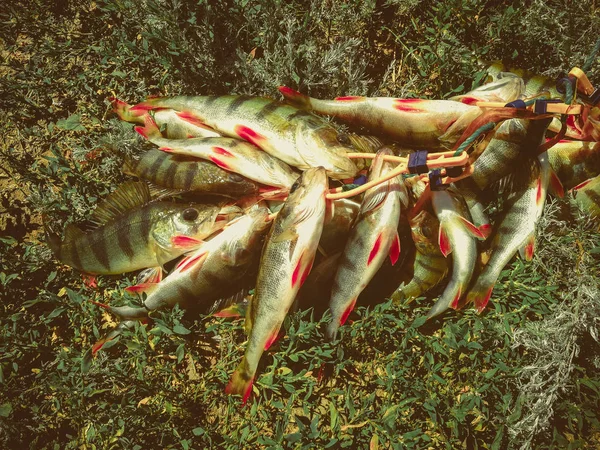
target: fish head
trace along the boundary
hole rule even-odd
[[[328,190],[328,182],[327,171],[322,167],[315,167],[307,170],[298,178],[292,187],[283,208],[279,211],[277,219],[272,231],[271,239],[278,242],[296,238],[300,233],[299,229],[303,226],[302,225],[317,214],[321,215],[324,221],[326,209],[326,194]]]
[[[164,248],[168,248],[172,246],[172,237],[177,236],[184,236],[198,240],[202,240],[213,232],[216,219],[220,209],[219,206],[194,204],[184,205],[173,203],[168,210],[162,212],[154,223],[152,231],[152,236],[159,245]]]
[[[434,216],[425,210],[421,210],[416,216],[409,220],[413,240],[419,252],[424,253],[430,253],[437,250],[438,253],[437,240],[439,232],[439,222]]]
[[[321,166],[326,169],[328,176],[335,179],[343,179],[354,177],[358,172],[358,167],[346,154],[355,151],[349,136],[344,133],[340,133],[331,126],[324,126],[317,128],[311,127],[309,123],[299,123],[296,132],[296,142],[299,153],[309,167],[316,167]]]
[[[229,241],[221,253],[221,257],[228,264],[234,266],[243,265],[259,254],[263,243],[263,239],[268,229],[271,225],[271,220],[268,209],[264,207],[252,208],[247,214],[231,222],[227,227],[232,229],[235,227],[236,237]]]

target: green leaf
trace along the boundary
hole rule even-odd
[[[182,325],[180,324],[178,324],[174,326],[173,331],[177,334],[182,335],[186,335],[191,333],[191,331],[186,328]]]
[[[80,124],[81,114],[73,114],[66,119],[61,119],[57,121],[56,126],[60,129],[71,131],[87,131],[85,127]]]
[[[205,432],[205,430],[203,428],[199,427],[192,429],[192,434],[193,432],[194,436],[200,436],[204,434]]]
[[[7,403],[0,405],[0,417],[4,417],[7,418],[12,412],[12,406],[10,403]]]

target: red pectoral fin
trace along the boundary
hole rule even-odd
[[[481,230],[468,220],[461,216],[459,216],[459,218],[462,223],[462,224],[467,231],[473,236],[479,239],[484,240],[485,240],[486,237],[482,234]]]
[[[442,254],[446,257],[452,252],[452,250],[449,238],[446,231],[444,227],[440,223],[438,241],[440,250]]]
[[[401,250],[400,246],[400,242],[398,233],[396,232],[390,248],[389,256],[392,265],[395,265],[399,258]]]
[[[139,294],[144,293],[149,294],[154,290],[155,290],[158,285],[158,283],[141,283],[136,285],[125,288],[126,292]]]
[[[544,201],[543,194],[543,189],[542,182],[541,178],[538,178],[537,182],[536,203],[538,205],[539,205]]]
[[[367,263],[367,266],[369,266],[380,251],[381,248],[382,234],[380,233],[377,238],[370,252]]]
[[[459,301],[462,295],[461,289],[459,287],[458,291],[455,296],[450,305],[450,307],[456,310],[458,307]]]
[[[475,307],[478,313],[482,313],[486,307],[491,297],[492,291],[493,291],[493,287],[491,287],[487,292],[484,297],[479,298],[475,300]]]
[[[291,284],[292,288],[296,287],[300,281],[302,270],[304,253],[303,252],[300,256],[292,274],[291,280]]]
[[[264,136],[248,127],[241,125],[236,125],[234,128],[235,133],[242,139],[252,143],[257,146],[262,148],[262,144],[267,140]]]
[[[206,259],[207,253],[200,253],[200,254],[188,256],[183,258],[176,267],[176,270],[183,272],[199,264],[202,265],[205,259]]]
[[[340,318],[340,326],[344,325],[353,309],[354,309],[357,300],[355,297]]]
[[[176,115],[183,120],[191,124],[199,127],[206,128],[206,126],[204,122],[199,118],[192,113],[191,112],[179,111],[181,112],[176,112]]]
[[[198,239],[183,235],[172,236],[171,240],[172,244],[177,248],[186,249],[198,247],[199,245],[203,244],[203,241]]]

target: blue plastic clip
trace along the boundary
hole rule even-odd
[[[441,169],[433,169],[429,174],[429,180],[430,190],[433,191],[438,191],[445,190],[448,186],[442,183],[442,176]]]
[[[539,100],[535,101],[534,106],[534,110],[532,111],[536,114],[546,114],[547,112],[547,104],[550,103],[561,103],[562,101],[558,99],[550,99],[546,100]]]
[[[520,109],[524,109],[526,108],[526,104],[524,100],[516,99],[518,100],[515,100],[506,104],[505,107],[512,107]]]
[[[367,179],[367,176],[365,175],[360,175],[360,176],[354,179],[353,184],[359,186],[360,186],[366,183]]]
[[[426,173],[430,170],[427,165],[427,158],[428,152],[425,150],[419,150],[409,155],[408,165],[408,169],[410,173],[414,173],[421,174]]]

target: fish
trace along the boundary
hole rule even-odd
[[[526,70],[507,66],[500,61],[495,61],[487,68],[488,77],[488,81],[491,82],[497,81],[503,77],[505,77],[507,72],[514,74],[522,79],[525,87],[523,95],[527,98],[536,96],[544,92],[548,92],[552,98],[558,98],[564,101],[564,96],[556,88],[556,80],[544,76],[538,75]]]
[[[324,252],[328,254],[332,254],[343,250],[349,235],[352,226],[357,216],[360,209],[360,204],[351,199],[339,199],[331,202],[331,207],[328,209],[325,217],[323,229],[320,240],[319,245]]]
[[[472,223],[467,206],[464,200],[456,190],[449,188],[446,190],[432,191],[432,205],[440,224],[438,238],[439,247],[442,254],[446,257],[452,252],[452,273],[449,283],[435,304],[428,313],[427,319],[430,319],[444,312],[450,307],[456,309],[459,301],[466,292],[474,270],[478,254],[476,240],[486,238],[479,229]]]
[[[47,229],[48,242],[54,254],[61,262],[88,274],[97,274],[108,275],[124,273],[151,267],[159,267],[189,251],[191,247],[199,245],[203,239],[213,233],[220,208],[218,205],[184,204],[161,201],[151,201],[150,191],[147,183],[130,181],[123,184],[97,206],[90,220],[96,227],[86,233],[74,225],[67,226],[63,241]]]
[[[570,189],[590,178],[594,177],[600,174],[600,142],[589,142],[581,141],[561,140],[548,150],[548,159],[553,172],[553,176],[558,177],[559,182],[564,189]],[[554,185],[557,181],[550,180]]]
[[[322,259],[312,268],[308,277],[298,292],[297,300],[299,307],[304,308],[312,307],[317,316],[321,316],[326,312],[331,289],[341,254],[341,250],[330,254]]]
[[[400,256],[400,242],[397,230],[401,211],[401,197],[404,184],[398,176],[366,191],[360,210],[343,251],[333,285],[329,304],[332,316],[327,328],[327,338],[334,341],[340,326],[344,324],[355,305],[358,297],[381,266],[388,255],[394,265]],[[383,157],[392,154],[388,148],[379,150],[369,172],[369,181],[377,179],[387,174],[395,168],[393,163],[384,161]]]
[[[443,280],[447,273],[448,269],[448,260],[441,252],[437,241],[439,233],[439,222],[435,217],[425,210],[421,210],[418,214],[409,220],[412,236],[416,249],[413,278],[407,284],[399,287],[391,296],[393,302],[397,304],[404,302],[409,302],[418,297],[424,294],[437,285]]]
[[[350,124],[363,127],[371,132],[384,135],[411,147],[424,147],[430,149],[450,148],[458,139],[471,122],[483,112],[479,107],[449,100],[402,99],[384,97],[372,98],[353,96],[338,97],[333,100],[323,100],[312,98],[282,85],[279,90],[288,102],[303,109],[332,116]]]
[[[151,117],[147,114],[143,127],[136,127],[135,130],[154,144],[158,146],[160,150],[176,155],[182,155],[210,161],[226,171],[237,173],[249,179],[265,185],[281,188],[279,192],[286,193],[297,178],[299,174],[291,169],[289,165],[261,150],[249,142],[238,139],[225,137],[192,138],[184,139],[167,139],[163,138],[156,124]]]
[[[267,209],[259,207],[252,210],[230,222],[220,233],[181,259],[171,273],[158,283],[142,283],[127,288],[127,292],[147,295],[141,307],[128,306],[117,307],[99,304],[123,320],[137,320],[147,317],[149,312],[179,305],[185,308],[198,308],[239,290],[236,284],[256,263],[265,236],[271,223]]]
[[[311,270],[322,230],[326,208],[326,195],[328,187],[327,173],[323,167],[307,169],[293,186],[283,208],[279,212],[269,232],[261,257],[254,295],[249,307],[246,318],[246,329],[249,335],[245,355],[233,374],[225,393],[242,395],[244,405],[250,395],[258,364],[262,355],[272,344],[277,337],[281,326],[301,287]]]
[[[211,128],[200,123],[193,123],[183,119],[178,115],[176,110],[170,109],[163,109],[155,111],[151,115],[143,111],[131,111],[131,106],[123,101],[113,97],[110,99],[113,106],[113,110],[121,120],[132,123],[139,124],[144,124],[146,116],[151,116],[158,126],[165,138],[172,139],[183,139],[195,137],[221,137],[222,135]]]
[[[538,158],[533,160],[524,188],[515,191],[509,199],[509,205],[504,216],[497,227],[491,244],[489,260],[471,287],[466,297],[466,303],[474,303],[476,310],[480,313],[485,309],[491,297],[494,286],[502,270],[518,250],[523,259],[530,261],[533,257],[535,245],[535,236],[536,228],[543,211],[548,186],[550,179],[550,167],[547,154],[543,153]]]
[[[574,197],[574,201],[580,208],[589,213],[596,218],[600,217],[600,176],[596,176],[596,177],[586,181],[573,188]]]
[[[544,136],[551,119],[536,120],[510,119],[501,123],[494,133],[493,137],[489,142],[481,154],[473,163],[473,173],[469,179],[469,183],[474,183],[478,189],[483,189],[511,173],[516,165],[520,164],[529,157],[536,154],[538,148]]]
[[[318,117],[294,107],[271,99],[260,97],[224,95],[226,96],[184,96],[153,98],[132,107],[130,111],[152,111],[168,108],[176,110],[179,116],[191,122],[210,126],[223,135],[242,139],[255,145],[264,151],[290,165],[303,170],[313,167],[323,166],[332,179],[345,179],[355,176],[358,170],[354,162],[345,155],[354,151],[350,140],[346,134],[340,133],[330,124]]]
[[[525,91],[525,84],[522,78],[510,72],[499,72],[495,80],[476,88],[464,94],[450,97],[450,100],[459,101],[468,104],[473,104],[480,101],[491,102],[511,102],[520,98]]]
[[[219,195],[234,198],[257,194],[261,188],[258,184],[238,174],[226,171],[217,166],[213,163],[186,156],[170,154],[157,149],[149,149],[138,158],[126,159],[123,169],[124,173],[146,180],[157,186],[178,191]]]

